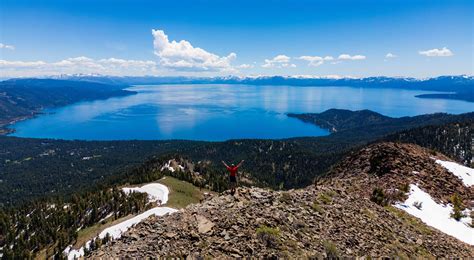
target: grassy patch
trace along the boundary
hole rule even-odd
[[[399,219],[403,221],[406,225],[415,227],[417,229],[426,234],[431,234],[432,232],[425,224],[418,219],[401,210],[396,208],[392,206],[386,206],[385,208],[393,214]]]
[[[365,208],[360,211],[366,216],[371,219],[375,219],[376,217],[375,213],[370,210],[370,209]]]
[[[337,194],[333,191],[325,191],[327,192],[320,193],[318,196],[318,201],[322,202],[322,203],[327,205],[328,204],[332,203],[332,198]]]
[[[324,209],[321,207],[317,201],[315,201],[311,206],[312,209],[320,214],[323,214],[324,213]]]
[[[177,179],[172,177],[167,176],[157,182],[160,183],[168,187],[170,191],[168,201],[166,206],[174,208],[183,208],[191,204],[195,203],[199,203],[203,197],[205,192],[211,192],[205,189],[201,189],[195,186],[190,183],[183,181]]]

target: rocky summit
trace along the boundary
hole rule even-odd
[[[432,157],[441,155],[430,152],[414,145],[383,143],[370,146],[351,155],[333,169],[330,174],[303,190],[275,191],[258,188],[239,188],[235,196],[225,193],[211,197],[199,204],[191,205],[175,213],[161,217],[151,217],[129,230],[118,240],[112,241],[92,253],[92,257],[100,258],[121,257],[156,257],[160,256],[190,258],[210,257],[215,258],[229,258],[252,257],[260,258],[357,257],[470,257],[474,255],[474,247],[425,224],[418,219],[393,206],[391,201],[384,205],[374,202],[371,196],[373,189],[379,187],[383,190],[399,190],[401,195],[392,199],[404,200],[402,185],[416,181],[438,200],[445,201],[448,195],[457,190],[464,201],[472,197],[472,190],[463,186],[444,169],[436,164]]]

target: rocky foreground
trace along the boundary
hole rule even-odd
[[[305,189],[286,191],[273,191],[257,188],[239,188],[236,196],[225,194],[213,197],[200,204],[192,205],[176,213],[162,217],[152,217],[140,223],[123,235],[121,239],[114,241],[92,253],[92,257],[154,257],[158,256],[235,258],[242,257],[332,257],[336,256],[409,257],[470,257],[474,255],[474,247],[469,245],[424,224],[419,220],[394,207],[389,202],[386,206],[374,203],[370,196],[374,186],[381,186],[386,190],[392,190],[406,182],[419,181],[423,183],[421,187],[435,188],[438,180],[448,185],[451,190],[436,193],[434,197],[442,201],[453,189],[460,192],[463,199],[468,199],[472,195],[471,191],[458,183],[441,168],[432,163],[426,151],[416,146],[387,143],[375,145],[351,156],[337,167],[328,177]],[[390,156],[376,157],[388,152]],[[419,163],[430,169],[419,168]],[[423,175],[430,175],[435,182]],[[418,171],[411,168],[418,167]]]

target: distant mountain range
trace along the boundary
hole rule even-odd
[[[418,96],[421,98],[431,98],[456,99],[474,102],[474,76],[463,75],[447,76],[420,79],[409,77],[388,77],[384,76],[374,77],[357,78],[333,76],[307,76],[303,75],[297,76],[255,76],[241,77],[237,76],[205,77],[167,76],[162,77],[158,76],[109,76],[97,74],[66,74],[43,78],[52,79],[93,82],[112,85],[122,86],[154,84],[234,84],[257,85],[279,85],[302,86],[343,86],[367,88],[395,88],[419,90],[449,92],[442,94],[428,94]]]
[[[332,76],[323,77],[313,76],[266,76],[244,77],[233,76],[217,77],[186,77],[182,76],[170,77],[143,76],[139,77],[126,76],[122,77],[116,76],[88,75],[81,74],[77,75],[62,75],[51,78],[70,80],[89,81],[107,84],[122,85],[157,84],[234,84],[257,85],[280,85],[303,86],[344,86],[366,88],[396,88],[417,90],[451,92],[450,93],[430,94],[419,95],[418,98],[430,98],[455,99],[474,102],[474,76],[461,75],[455,76],[442,76],[423,79],[419,79],[408,77],[388,77],[384,76],[376,77],[356,78]]]
[[[67,75],[52,76],[47,78],[69,80],[77,80],[96,81],[104,83],[125,84],[181,84],[185,83],[196,84],[240,84],[263,85],[284,85],[307,86],[359,86],[363,87],[372,86],[394,87],[423,86],[423,89],[433,89],[433,85],[435,89],[445,91],[444,85],[458,85],[473,86],[474,82],[474,76],[463,75],[449,76],[441,76],[437,77],[420,79],[409,77],[389,77],[385,76],[360,78],[333,76],[308,76],[304,75],[296,76],[249,76],[245,77],[235,76],[207,77],[166,76],[162,77],[158,76],[108,76],[97,74],[65,74]]]

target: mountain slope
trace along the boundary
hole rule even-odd
[[[319,113],[288,114],[288,116],[297,118],[305,122],[310,123],[329,130],[334,133],[349,131],[357,135],[368,136],[382,136],[386,134],[417,127],[463,121],[474,122],[474,112],[471,112],[458,115],[453,115],[442,113],[427,114],[415,116],[408,116],[397,118],[385,116],[369,110],[362,110],[354,111],[342,109],[329,109],[329,110]]]
[[[392,141],[417,144],[423,147],[436,150],[462,163],[467,166],[472,166],[474,162],[472,159],[473,146],[472,142],[474,134],[474,119],[450,123],[442,125],[434,125],[416,128],[389,135],[382,139],[388,141]]]
[[[62,106],[80,101],[102,99],[117,96],[122,96],[132,94],[135,92],[123,90],[124,87],[84,81],[56,80],[50,79],[15,79],[0,82],[0,130],[0,134],[7,132],[7,129],[1,130],[5,125],[14,121],[30,117],[44,109]]]
[[[454,192],[465,202],[472,198],[472,189],[464,185],[461,180],[436,163],[432,157],[449,160],[441,154],[433,154],[417,145],[386,143],[372,145],[352,154],[335,167],[329,176],[319,179],[316,184],[303,189],[280,192],[254,188],[240,188],[236,197],[224,194],[214,197],[200,204],[192,205],[177,213],[163,217],[150,218],[134,227],[120,239],[93,252],[92,256],[97,257],[189,256],[226,257],[298,257],[321,256],[430,257],[468,257],[474,255],[474,247],[423,223],[418,219],[393,206],[403,202],[409,195],[402,186],[416,182],[439,203],[447,203]],[[376,188],[385,192],[396,191],[384,205],[373,199],[373,192]]]

